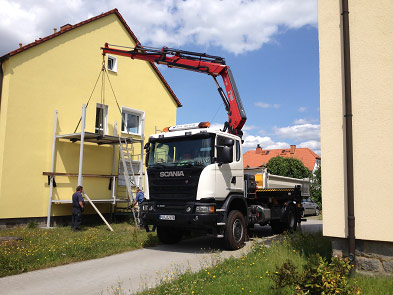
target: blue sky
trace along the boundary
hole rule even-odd
[[[116,7],[144,46],[166,46],[199,52],[203,52],[224,57],[232,70],[245,108],[248,119],[244,128],[244,149],[254,149],[258,143],[264,148],[285,148],[294,143],[299,147],[308,147],[320,154],[318,33],[317,28],[317,0],[161,0],[129,1],[117,0],[95,1],[73,0],[64,1],[44,0],[39,1],[27,0],[12,1],[8,0],[0,0],[0,56],[16,48],[19,42],[25,44],[52,33],[53,28],[68,23],[73,24]],[[184,106],[178,109],[177,124],[204,121],[209,121],[216,126],[222,125],[228,118],[212,78],[206,75],[175,69],[170,69],[160,66],[162,73]]]

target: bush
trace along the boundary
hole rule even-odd
[[[318,254],[316,254],[309,259],[307,264],[303,267],[303,270],[298,271],[291,261],[287,261],[280,267],[277,270],[272,278],[274,283],[273,289],[281,289],[287,287],[291,288],[296,295],[304,294],[315,295],[326,294],[324,295],[341,294],[351,295],[354,294],[361,294],[360,288],[357,287],[357,285],[348,283],[348,275],[351,269],[351,266],[348,259],[337,258],[333,257],[331,263],[328,262]]]
[[[30,221],[27,225],[27,228],[32,229],[34,229],[38,227],[38,224],[35,222],[34,221]]]

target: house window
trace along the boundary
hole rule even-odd
[[[107,105],[97,104],[96,109],[95,131],[95,133],[103,134],[107,134],[108,124],[108,107]]]
[[[144,116],[144,112],[137,110],[129,108],[123,107],[122,110],[121,130],[123,133],[127,133],[141,135],[142,131],[142,121]]]
[[[108,55],[107,60],[107,69],[114,72],[117,72],[117,58],[112,56]]]

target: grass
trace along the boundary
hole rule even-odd
[[[82,231],[76,232],[71,231],[69,227],[58,227],[51,229],[42,229],[32,225],[0,231],[0,236],[22,237],[22,240],[18,240],[0,241],[0,277],[6,276],[39,269],[80,261],[102,257],[127,251],[158,244],[158,239],[155,233],[147,233],[128,223],[112,224],[114,232],[110,232],[105,225],[90,227],[84,227]]]
[[[173,295],[180,294],[270,294],[274,295],[279,294],[295,294],[294,290],[289,287],[277,290],[272,289],[274,283],[272,277],[277,276],[277,268],[281,266],[285,262],[289,260],[298,269],[302,269],[316,253],[330,261],[331,257],[331,244],[328,238],[324,237],[320,234],[306,234],[308,235],[294,234],[296,235],[283,237],[279,242],[275,242],[269,247],[262,244],[255,245],[250,253],[239,259],[231,258],[223,261],[217,258],[218,264],[212,263],[209,265],[204,265],[201,271],[194,273],[189,270],[184,273],[173,272],[161,276],[159,286],[155,288],[139,293],[141,295],[169,294]],[[357,274],[349,280],[350,284],[357,285],[362,290],[361,294],[380,295],[393,294],[393,281],[391,277],[371,277]],[[124,294],[120,286],[113,294]]]

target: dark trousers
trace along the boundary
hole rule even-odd
[[[79,230],[82,222],[82,212],[81,208],[77,208],[73,207],[72,210],[72,220],[71,229]]]

